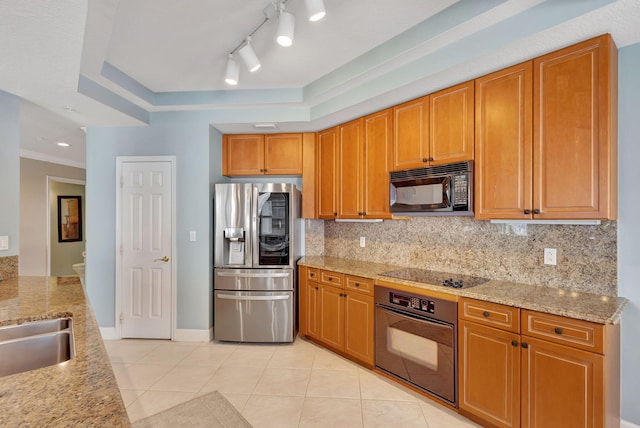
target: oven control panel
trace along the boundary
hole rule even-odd
[[[389,304],[432,314],[436,313],[435,312],[435,302],[431,300],[421,298],[413,296],[410,296],[394,292],[389,292]]]

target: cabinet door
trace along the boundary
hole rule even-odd
[[[320,311],[319,318],[320,323],[319,334],[319,340],[332,347],[338,350],[344,350],[344,312],[345,302],[343,289],[327,285],[319,284]]]
[[[359,119],[339,126],[339,153],[338,157],[339,173],[340,179],[338,185],[338,218],[359,218],[363,216],[362,197],[363,133],[363,120]]]
[[[522,349],[522,427],[554,427],[573,428],[600,427],[604,426],[603,371],[603,356],[533,338],[522,336],[523,346],[526,342],[527,348]]]
[[[344,348],[346,353],[359,360],[372,368],[374,363],[374,300],[373,296],[369,296],[354,292],[347,292],[345,302],[345,343]]]
[[[526,62],[477,79],[475,85],[476,104],[475,113],[475,217],[479,219],[531,219],[532,213],[532,62]]]
[[[534,174],[533,193],[534,209],[541,211],[535,218],[615,218],[615,195],[608,193],[616,189],[616,138],[615,131],[617,119],[612,112],[616,110],[617,53],[609,34],[571,46],[538,58],[534,60]]]
[[[519,341],[520,335],[484,326],[469,321],[460,321],[459,326],[459,403],[460,409],[499,427],[518,427],[520,423],[520,352]]]
[[[260,175],[264,174],[264,135],[248,134],[250,135],[225,135],[223,138],[223,174],[229,176]]]
[[[338,171],[336,167],[337,163],[338,145],[338,128],[335,127],[318,133],[317,148],[317,196],[318,218],[323,219],[334,219],[337,215],[337,206],[336,202],[337,196],[337,184],[339,181]]]
[[[420,168],[428,165],[429,153],[429,96],[425,96],[393,107],[394,123],[393,154],[393,171],[411,168]]]
[[[309,310],[308,301],[308,273],[308,268],[304,266],[299,266],[298,275],[299,290],[298,297],[299,330],[300,336],[306,336],[308,331],[308,314]]]
[[[302,174],[303,149],[302,138],[302,134],[296,133],[292,134],[267,134],[264,138],[264,173],[267,175],[285,175],[290,174],[297,175]]]
[[[388,109],[383,111],[375,113],[364,118],[364,142],[362,192],[364,218],[392,218],[389,209],[389,174],[391,166],[393,130],[393,109]]]
[[[470,81],[429,95],[430,104],[429,123],[430,135],[429,139],[430,155],[432,165],[472,160],[474,155],[474,82]]]
[[[318,283],[314,282],[308,282],[306,301],[305,304],[308,310],[305,318],[306,326],[306,334],[312,338],[319,338],[319,307],[320,301],[319,299],[320,291]]]

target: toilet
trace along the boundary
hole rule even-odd
[[[82,285],[86,290],[85,283],[85,263],[84,261],[81,263],[72,264],[72,268],[78,275],[80,279]],[[86,252],[83,251],[82,256],[83,254],[83,260],[86,260]]]

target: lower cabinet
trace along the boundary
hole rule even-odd
[[[335,272],[301,266],[300,271],[300,334],[312,339],[336,351],[369,367],[374,367],[374,331],[374,313],[373,280]]]
[[[502,427],[619,427],[619,325],[604,325],[464,298],[459,299],[459,361],[460,413],[483,424]]]

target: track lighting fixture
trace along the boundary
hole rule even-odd
[[[251,41],[251,36],[247,36],[245,40],[245,44],[238,52],[245,63],[247,67],[250,72],[255,72],[260,68],[261,64],[250,43]]]
[[[323,0],[305,0],[305,3],[307,10],[308,17],[309,21],[317,21],[323,18],[326,13],[324,5]]]
[[[276,39],[279,45],[287,47],[292,45],[293,41],[295,25],[295,18],[293,14],[285,11],[285,5],[291,0],[271,0],[271,2],[263,11],[264,15],[262,19],[245,38],[239,45],[228,54],[228,58],[225,77],[225,82],[230,85],[237,85],[239,81],[239,70],[238,65],[233,56],[238,53],[250,72],[254,72],[260,68],[261,64],[256,54],[251,45],[251,39],[260,28],[277,14],[278,16],[278,27]],[[310,21],[316,21],[322,19],[325,15],[325,10],[323,0],[304,0],[306,6],[308,17]]]
[[[233,54],[229,54],[226,72],[225,79],[225,83],[232,85],[237,85],[239,78],[239,69],[237,64],[233,58]]]
[[[285,47],[291,46],[293,42],[294,31],[295,25],[295,19],[294,15],[285,11],[284,3],[281,3],[278,5],[279,9],[279,17],[277,39],[278,44]]]

